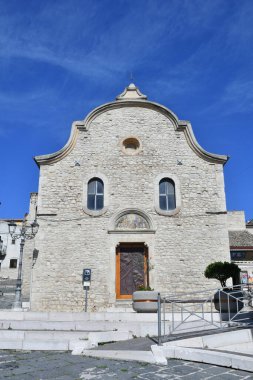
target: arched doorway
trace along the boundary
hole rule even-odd
[[[115,255],[116,252],[115,281],[116,299],[129,299],[132,297],[132,293],[141,286],[145,287],[149,286],[149,251],[147,242],[147,235],[154,234],[154,230],[152,222],[149,216],[141,210],[135,209],[125,209],[119,213],[113,218],[109,232],[111,234],[118,236],[118,241],[116,245]]]

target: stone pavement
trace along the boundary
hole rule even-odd
[[[113,350],[120,351],[124,350],[143,351],[151,351],[151,346],[157,343],[156,342],[156,341],[149,337],[145,337],[147,338],[137,338],[121,341],[109,343],[100,344],[92,350]]]
[[[63,352],[33,351],[35,352],[8,351],[0,351],[0,380],[82,380],[112,380],[145,379],[149,380],[178,379],[197,380],[201,379],[222,380],[228,380],[253,379],[253,374],[248,372],[236,370],[199,363],[174,360],[169,360],[167,366],[160,366],[144,363],[118,361],[102,359],[88,358],[80,356],[73,356],[69,353]]]
[[[5,309],[3,310],[11,309],[14,301],[15,294],[16,280],[5,280],[7,281],[0,280],[0,310]]]

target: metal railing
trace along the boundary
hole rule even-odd
[[[237,326],[244,326],[253,325],[253,284],[242,284],[231,287],[219,289],[215,288],[192,292],[177,293],[166,295],[158,294],[158,343],[159,345],[169,337],[174,334],[199,332],[210,329],[222,329]]]

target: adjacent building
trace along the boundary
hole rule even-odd
[[[230,247],[231,261],[235,263],[240,267],[241,271],[241,283],[253,283],[253,228],[252,230],[253,224],[250,220],[245,226],[245,216],[243,211],[234,211],[228,213],[228,225],[229,233]]]
[[[20,240],[13,239],[9,233],[8,223],[11,221],[3,218],[0,222],[0,279],[16,279],[17,277],[18,266],[20,251]],[[16,218],[15,222],[17,225],[17,230],[21,227],[22,220]]]

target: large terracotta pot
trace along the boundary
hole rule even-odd
[[[135,291],[132,296],[133,302],[133,309],[138,312],[141,313],[156,313],[158,309],[158,301],[157,303],[158,297],[158,292],[156,291]]]
[[[234,317],[244,306],[244,304],[242,300],[243,299],[243,295],[242,291],[238,291],[227,289],[222,289],[224,290],[217,291],[214,295],[214,303],[215,309],[221,313],[221,316],[222,320],[226,321]]]

